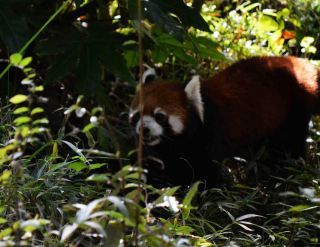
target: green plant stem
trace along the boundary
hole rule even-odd
[[[42,32],[58,15],[62,12],[69,3],[71,3],[71,0],[68,0],[62,4],[53,15],[50,16],[50,17],[36,33],[26,42],[26,44],[17,52],[22,55],[25,51],[32,43]],[[0,75],[0,79],[4,76],[13,65],[11,61],[1,73]]]

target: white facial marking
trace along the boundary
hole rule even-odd
[[[160,143],[160,138],[157,138],[153,140],[148,142],[147,143],[148,146],[154,146]]]
[[[185,88],[185,92],[187,96],[187,98],[191,101],[195,108],[202,122],[204,122],[204,111],[202,98],[200,88],[201,90],[201,86],[200,79],[199,75],[194,75],[191,80],[187,85]]]
[[[130,107],[129,114],[129,122],[133,116],[138,112],[138,109],[131,109]]]
[[[154,113],[162,112],[162,113],[166,114],[160,107],[156,107],[158,108],[155,108]]]
[[[148,128],[149,129],[149,133],[148,134],[150,138],[145,138],[145,141],[147,145],[152,146],[156,145],[161,142],[160,141],[161,135],[163,134],[163,130],[162,126],[157,123],[153,117],[148,115],[144,115],[143,117],[143,121],[140,119],[137,123],[136,126],[136,133],[139,134],[140,132],[140,128],[142,123],[143,122],[143,126],[144,128]]]
[[[153,75],[151,76],[156,76],[156,72],[154,68],[151,67],[146,64],[143,65],[148,69],[146,70],[145,70],[142,76],[142,82],[143,84],[147,81],[146,80],[147,77]]]
[[[184,129],[184,126],[179,116],[174,115],[170,115],[172,116],[169,116],[169,121],[168,119],[169,124],[171,127],[171,128],[175,134],[181,134]]]

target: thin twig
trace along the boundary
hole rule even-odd
[[[142,78],[144,70],[143,61],[143,45],[142,43],[143,37],[141,25],[142,25],[142,0],[137,0],[137,4],[138,8],[137,10],[138,22],[138,42],[139,64],[139,84],[140,88],[139,97],[139,102],[140,118],[142,122],[141,126],[143,126],[143,83]],[[143,127],[142,127],[141,127],[139,132],[138,147],[138,191],[136,199],[136,203],[140,203],[141,199],[142,189],[142,173],[143,151]],[[139,219],[140,211],[138,205],[137,207],[136,218],[135,241],[135,245],[138,246],[138,237]]]

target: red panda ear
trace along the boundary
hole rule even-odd
[[[185,90],[186,95],[189,101],[191,102],[195,109],[198,114],[199,117],[202,122],[204,121],[204,111],[202,98],[201,93],[201,84],[199,75],[194,75],[196,76],[193,76],[190,82],[186,85]]]
[[[143,74],[142,77],[142,83],[144,84],[148,84],[153,82],[156,78],[156,73],[155,69],[151,67],[146,64],[143,65],[147,68],[146,69]]]

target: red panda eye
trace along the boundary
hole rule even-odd
[[[132,125],[137,125],[135,124],[139,121],[140,115],[138,112],[136,113],[131,117],[130,122]]]
[[[159,123],[162,123],[166,121],[167,117],[165,113],[161,112],[158,112],[154,114],[154,116],[155,120]]]

